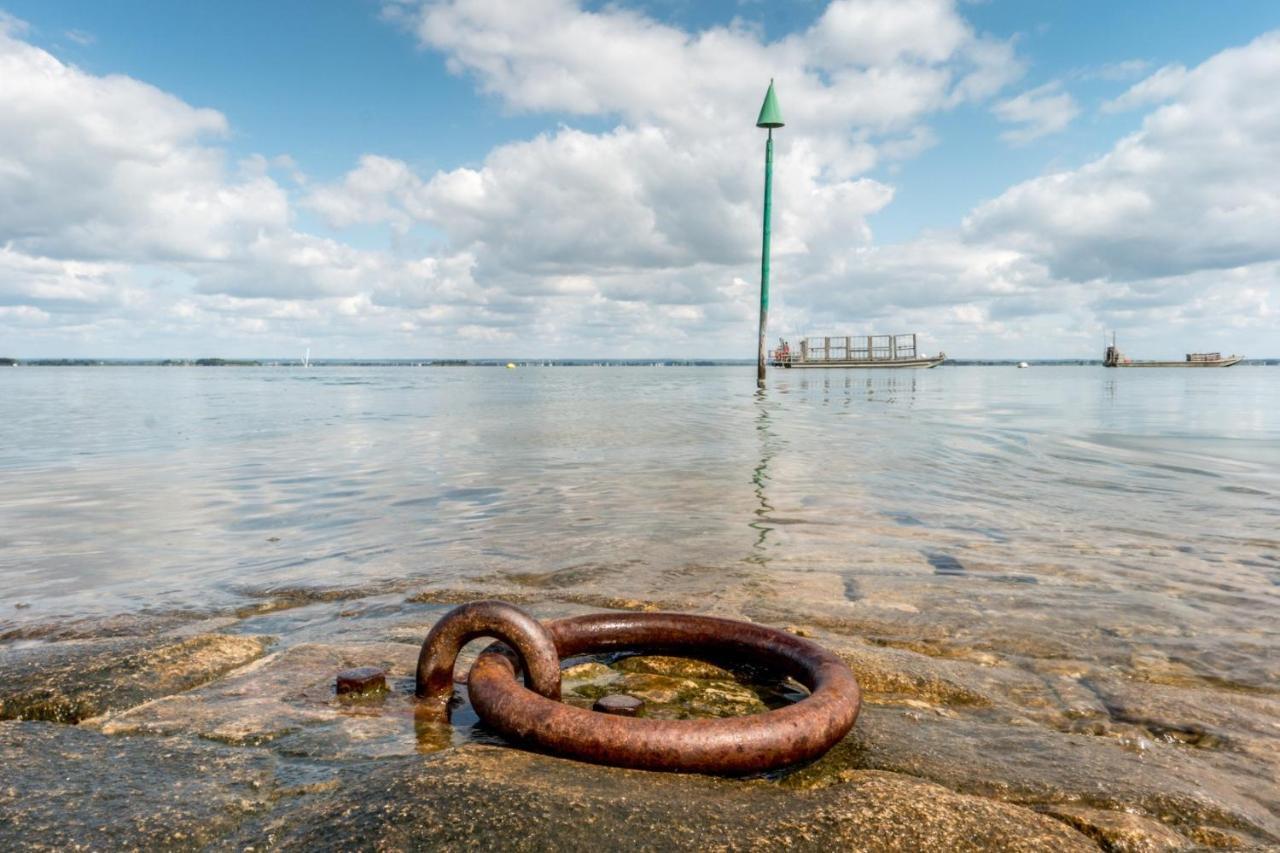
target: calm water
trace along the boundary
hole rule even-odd
[[[952,367],[916,372],[778,373],[765,395],[753,394],[751,368],[193,368],[7,368],[0,372],[0,627],[63,616],[229,607],[251,594],[282,586],[352,586],[414,577],[464,586],[479,578],[584,580],[619,595],[707,602],[758,595],[786,599],[786,586],[806,572],[839,579],[830,595],[877,603],[918,627],[934,619],[955,631],[993,614],[1031,636],[1085,624],[1102,636],[1136,622],[1199,647],[1188,659],[1247,683],[1266,675],[1280,593],[1280,369],[1245,366],[1223,371],[1110,371],[1095,367]]]

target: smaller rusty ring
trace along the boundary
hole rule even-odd
[[[816,644],[787,633],[757,625],[719,618],[666,613],[592,615],[558,620],[545,625],[561,658],[587,653],[641,648],[666,650],[698,656],[725,655],[764,662],[793,677],[812,692],[796,704],[754,715],[710,720],[666,720],[612,716],[559,703],[524,689],[516,681],[513,663],[490,646],[473,665],[468,680],[470,700],[479,717],[505,737],[560,755],[597,763],[643,769],[728,774],[756,773],[815,759],[844,737],[853,725],[860,709],[860,693],[855,677],[840,658]]]
[[[523,669],[529,688],[549,700],[558,700],[560,696],[560,673],[559,658],[554,641],[542,624],[526,611],[502,601],[484,600],[462,605],[447,613],[433,627],[423,643],[417,663],[415,694],[418,698],[445,701],[452,695],[454,667],[458,653],[471,640],[483,637],[495,637],[514,650]]]

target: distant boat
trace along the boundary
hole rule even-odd
[[[302,364],[304,368],[310,368],[310,350],[309,346],[306,350]]]
[[[1175,361],[1133,360],[1125,356],[1116,345],[1115,334],[1113,331],[1111,344],[1105,348],[1103,365],[1110,368],[1133,368],[1164,367],[1179,368],[1223,368],[1232,366],[1243,360],[1243,356],[1233,355],[1223,357],[1219,352],[1203,353],[1188,353],[1183,361]]]
[[[895,335],[809,337],[800,340],[798,351],[792,349],[786,339],[780,340],[779,347],[769,352],[769,362],[772,366],[787,368],[931,368],[941,365],[946,357],[944,352],[933,356],[921,354],[917,348],[917,334]]]
[[[1028,362],[1023,361],[1018,363],[1017,367],[1021,369],[1022,368],[1029,368],[1029,365],[1030,366]]]

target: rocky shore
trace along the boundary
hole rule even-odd
[[[835,573],[794,572],[749,579],[721,598],[623,597],[609,572],[578,571],[481,579],[468,589],[395,582],[366,588],[265,590],[235,613],[136,616],[11,628],[0,634],[0,848],[393,849],[440,846],[509,849],[907,849],[1116,850],[1270,849],[1280,844],[1280,696],[1273,658],[1224,681],[1192,654],[1171,654],[1183,637],[1154,645],[1132,635],[1144,617],[1129,613],[1126,631],[1109,631],[1106,613],[1090,626],[1059,624],[1042,608],[1024,617],[1002,590],[1000,625],[983,618],[983,601],[929,607],[902,591],[851,590]],[[804,634],[843,656],[864,689],[864,709],[852,733],[821,761],[766,778],[727,779],[599,768],[512,748],[485,731],[462,701],[448,726],[416,715],[411,680],[419,642],[452,603],[484,597],[505,598],[546,619],[605,609],[673,609],[749,619]],[[758,675],[652,656],[568,662],[565,700],[585,704],[616,688],[642,697],[653,715],[697,717],[756,712],[795,697]],[[386,669],[389,690],[369,697],[336,696],[335,673],[359,665]]]

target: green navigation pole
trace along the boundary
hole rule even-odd
[[[772,130],[784,125],[771,80],[755,126],[768,129],[768,137],[766,142],[762,248],[757,383],[759,388],[765,387],[766,363],[766,344],[769,297],[771,218],[771,192],[773,149]]]

